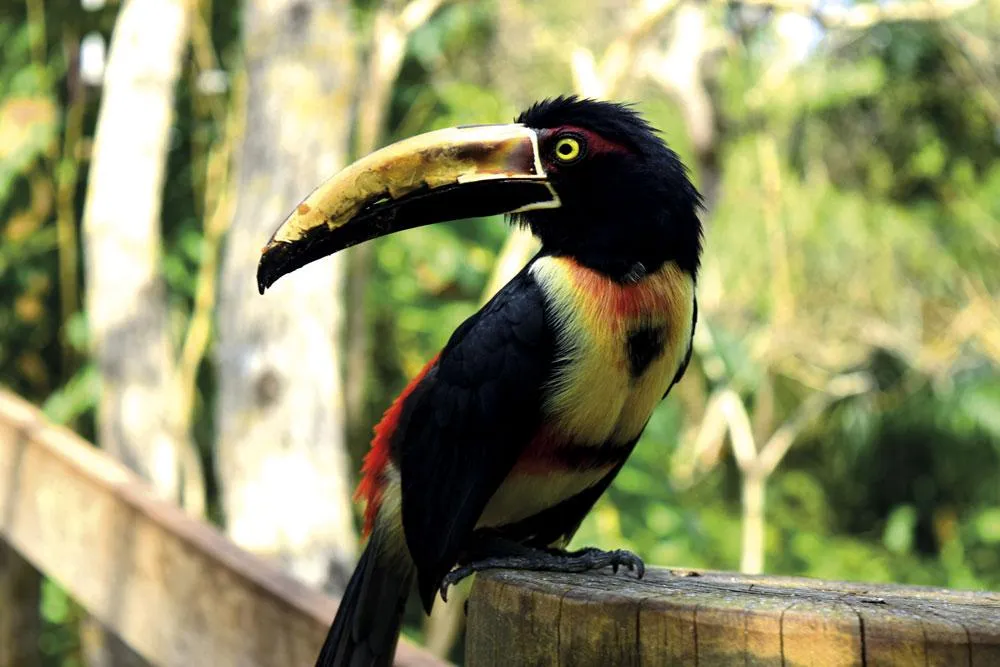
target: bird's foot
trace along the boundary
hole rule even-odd
[[[449,587],[457,584],[474,573],[490,569],[504,569],[577,573],[598,569],[610,566],[616,574],[621,566],[635,572],[638,578],[643,578],[645,569],[643,561],[632,552],[625,550],[604,551],[596,548],[587,548],[572,552],[563,552],[533,551],[528,554],[509,555],[485,558],[470,562],[449,572],[444,578],[440,587],[442,599],[447,602],[447,592]]]

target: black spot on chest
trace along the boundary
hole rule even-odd
[[[637,378],[641,376],[652,362],[658,358],[664,351],[666,339],[666,328],[662,326],[645,326],[634,331],[629,334],[626,345],[630,368],[630,373],[633,378]]]

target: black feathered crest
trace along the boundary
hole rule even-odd
[[[569,95],[550,98],[537,102],[518,116],[514,121],[536,129],[552,128],[564,125],[574,125],[594,131],[609,140],[623,144],[636,151],[646,152],[650,149],[662,149],[667,148],[659,134],[631,104],[606,101]]]

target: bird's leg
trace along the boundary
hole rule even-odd
[[[635,572],[638,578],[642,578],[645,570],[643,561],[633,553],[625,550],[605,551],[591,547],[572,552],[554,549],[548,550],[538,549],[493,536],[479,538],[473,547],[467,551],[460,567],[453,570],[444,577],[441,586],[442,599],[447,600],[447,589],[476,572],[491,569],[504,569],[579,573],[610,566],[616,574],[621,566]]]
[[[595,553],[603,553],[602,550],[595,547],[585,547],[571,552],[563,549],[546,549],[546,551],[555,555],[570,557],[580,557]]]

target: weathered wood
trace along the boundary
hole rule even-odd
[[[38,667],[42,664],[39,642],[41,636],[40,595],[41,576],[39,572],[9,545],[0,538],[0,667]]]
[[[6,541],[38,569],[64,586],[77,601],[150,663],[160,666],[224,665],[228,667],[293,666],[312,664],[334,614],[336,602],[308,588],[234,545],[208,525],[190,518],[177,508],[154,497],[150,489],[132,473],[67,430],[47,424],[37,410],[11,394],[0,391],[0,540]],[[400,643],[396,665],[444,665],[411,644]]]
[[[694,665],[712,667],[732,665],[834,667],[849,666],[1000,667],[1000,593],[961,591],[893,585],[834,582],[787,577],[749,576],[699,571],[674,574],[664,569],[650,569],[642,581],[629,574],[596,573],[581,575],[500,571],[479,574],[470,599],[466,656],[469,667],[570,665],[574,667]]]

